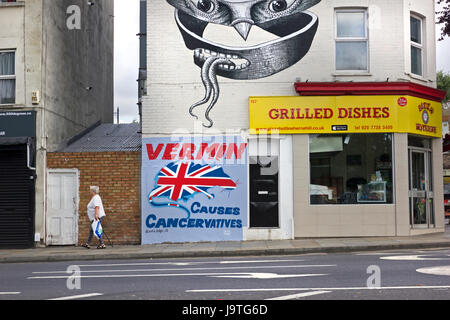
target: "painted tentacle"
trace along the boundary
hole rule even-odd
[[[211,96],[212,90],[212,86],[209,79],[209,70],[211,69],[211,65],[215,62],[214,61],[218,59],[217,57],[209,57],[205,62],[202,68],[201,74],[201,78],[205,89],[205,98],[191,106],[189,110],[189,113],[198,120],[198,117],[192,112],[195,108],[208,102]]]
[[[212,64],[210,69],[209,70],[208,76],[211,86],[212,86],[213,96],[212,100],[205,113],[205,117],[208,121],[210,125],[204,125],[204,127],[208,128],[212,128],[214,124],[214,123],[209,116],[211,111],[217,102],[220,96],[220,90],[217,78],[217,74],[216,69],[220,64],[229,64],[232,62],[228,59],[222,58],[216,58],[216,59]]]

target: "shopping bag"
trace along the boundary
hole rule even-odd
[[[101,223],[99,220],[97,220],[93,222],[91,227],[95,236],[97,239],[101,239],[103,235],[103,231]]]

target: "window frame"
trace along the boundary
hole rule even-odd
[[[410,45],[410,49],[415,48],[420,50],[421,56],[420,66],[421,74],[414,73],[413,70],[413,62],[412,51],[411,54],[410,61],[411,59],[410,67],[410,71],[412,75],[420,77],[424,77],[425,72],[424,67],[424,31],[423,33],[424,27],[424,18],[416,14],[412,13],[410,15],[410,23],[411,19],[415,19],[420,22],[420,35],[421,43],[418,43],[412,40],[412,34],[411,23],[410,24],[410,35],[409,39]]]
[[[17,61],[17,57],[16,50],[14,49],[0,49],[0,53],[13,53],[14,55],[14,74],[12,75],[4,75],[0,74],[0,80],[13,80],[15,83],[14,102],[15,103],[10,103],[4,104],[0,103],[0,106],[15,104],[16,104],[17,94],[17,75],[16,71]]]
[[[370,38],[369,21],[369,17],[368,8],[335,8],[334,13],[334,47],[335,72],[345,74],[351,73],[360,74],[366,74],[370,73],[370,47],[369,42]],[[337,42],[365,42],[367,50],[366,59],[366,64],[367,68],[365,70],[349,69],[337,69]],[[363,13],[364,15],[365,33],[365,37],[338,37],[338,13]]]

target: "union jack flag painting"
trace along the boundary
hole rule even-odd
[[[203,165],[192,163],[172,163],[161,169],[156,178],[156,188],[150,193],[149,198],[150,203],[154,205],[153,200],[155,198],[165,197],[175,202],[182,200],[187,200],[196,194],[203,194],[209,199],[215,198],[208,190],[215,187],[220,187],[231,191],[236,189],[237,185],[224,171],[222,167],[218,166]],[[176,207],[181,207],[177,203],[165,204],[166,205]]]

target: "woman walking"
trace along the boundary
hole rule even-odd
[[[106,216],[101,198],[99,194],[99,186],[90,186],[91,199],[87,207],[87,211],[90,223],[90,230],[89,237],[86,244],[82,246],[90,250],[90,243],[94,235],[93,231],[91,226],[94,221],[98,221],[102,224],[104,219]],[[101,237],[99,240],[99,245],[96,249],[107,249]]]

